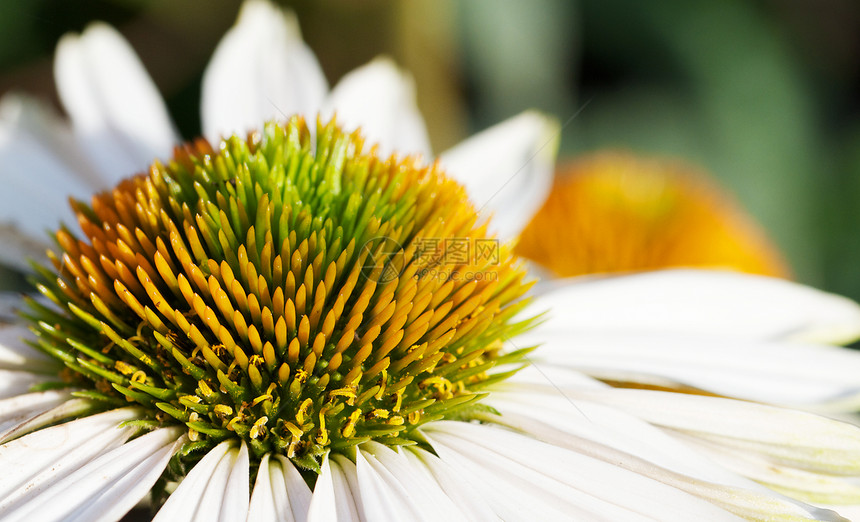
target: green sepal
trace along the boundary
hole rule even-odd
[[[99,350],[95,350],[87,346],[83,343],[69,337],[66,338],[66,343],[80,352],[88,356],[102,364],[105,365],[113,366],[114,360],[100,352]]]
[[[169,415],[174,418],[184,423],[188,421],[190,416],[188,413],[181,410],[166,402],[156,402],[155,406]]]
[[[367,435],[357,435],[347,439],[340,439],[333,441],[330,447],[332,451],[336,451],[343,454],[347,452],[351,448],[371,440],[371,437]]]
[[[96,318],[91,314],[87,312],[75,304],[70,301],[67,305],[68,309],[76,316],[86,323],[94,330],[97,332],[101,332],[101,321]]]
[[[168,401],[174,399],[176,396],[176,392],[170,389],[160,388],[148,385],[144,383],[139,383],[131,380],[130,386],[145,393],[163,401]]]
[[[321,467],[315,456],[310,454],[299,457],[293,457],[291,460],[295,465],[302,469],[314,472],[318,475],[321,474]]]
[[[211,424],[200,421],[195,421],[193,422],[185,422],[186,426],[199,432],[210,436],[220,440],[233,434],[231,431],[226,429],[213,427]]]
[[[397,434],[409,427],[408,423],[398,425],[372,425],[363,427],[358,433],[363,437],[369,437],[372,439],[380,437],[385,437]]]
[[[112,341],[118,346],[153,370],[159,374],[162,370],[162,366],[155,361],[154,361],[152,357],[146,354],[128,341],[119,335],[111,328],[106,324],[102,323],[103,326],[102,331]]]
[[[30,387],[28,391],[32,393],[48,391],[59,390],[71,387],[68,383],[57,381],[49,381],[47,382],[42,382],[34,385]]]
[[[411,446],[419,444],[418,442],[410,438],[404,438],[394,436],[396,437],[386,437],[380,441],[387,445],[392,446]]]
[[[128,427],[135,427],[141,430],[146,431],[150,431],[160,427],[162,425],[159,421],[151,419],[139,419],[133,420],[125,421],[119,424],[119,428]]]
[[[230,380],[222,371],[218,370],[217,373],[217,377],[219,381],[224,387],[234,402],[241,403],[247,399],[246,390],[242,387]]]
[[[398,414],[404,417],[411,413],[428,407],[436,402],[436,399],[431,398],[429,399],[422,400],[411,403],[407,406],[402,408]]]
[[[181,457],[185,457],[193,453],[202,452],[208,449],[213,445],[210,441],[188,441],[182,445],[175,455]]]
[[[487,393],[469,393],[437,401],[435,403],[423,409],[426,415],[432,415],[436,413],[443,413],[447,415],[455,409],[461,408],[471,403],[486,397]]]
[[[121,375],[106,369],[78,356],[77,361],[80,365],[99,377],[103,378],[114,384],[121,384],[127,382],[125,378]]]
[[[515,363],[521,363],[528,355],[539,347],[539,345],[535,345],[515,350],[499,356],[496,360],[496,365],[500,366],[504,364]]]
[[[141,393],[138,392],[125,387],[119,384],[112,383],[112,387],[124,395],[128,398],[145,405],[149,406],[153,405],[154,401],[153,397],[147,394]]]
[[[101,402],[105,402],[114,404],[118,405],[122,405],[122,401],[116,397],[104,394],[95,390],[82,390],[78,391],[72,392],[72,396],[80,398],[88,399]]]
[[[523,363],[523,364],[509,371],[492,374],[488,378],[470,386],[470,390],[481,390],[498,382],[502,382],[530,365],[530,363]]]

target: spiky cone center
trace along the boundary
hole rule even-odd
[[[495,256],[448,256],[446,247],[487,239],[486,224],[479,223],[463,189],[433,166],[422,167],[413,159],[378,159],[373,148],[366,152],[360,135],[342,133],[333,122],[318,125],[315,151],[305,121],[296,117],[284,125],[268,124],[262,133],[222,141],[216,150],[203,140],[178,148],[170,164],[154,163],[147,174],[127,179],[112,190],[95,196],[90,205],[72,202],[83,234],[80,238],[65,228],[56,233],[58,253],[48,253],[56,271],[42,269],[39,290],[57,306],[45,307],[33,302],[30,316],[39,330],[38,347],[65,363],[65,383],[87,389],[80,393],[109,407],[130,401],[146,407],[145,425],[184,424],[190,440],[178,454],[190,460],[226,438],[245,439],[257,459],[269,451],[284,454],[304,469],[319,470],[320,455],[329,450],[349,454],[355,445],[370,439],[393,446],[419,442],[416,428],[431,420],[467,415],[487,385],[502,379],[521,366],[525,350],[505,354],[502,341],[529,326],[511,319],[524,307],[524,273],[508,248],[501,246]],[[429,258],[425,244],[440,246]]]

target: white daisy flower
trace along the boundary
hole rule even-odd
[[[0,159],[12,188],[3,195],[4,245],[55,226],[64,193],[92,202],[74,204],[65,219],[81,229],[57,231],[51,269],[39,270],[39,290],[54,303],[30,300],[25,323],[0,329],[0,467],[0,514],[4,520],[116,520],[150,494],[159,520],[325,520],[810,519],[839,520],[839,515],[816,505],[860,504],[860,428],[802,410],[850,411],[857,404],[860,356],[828,345],[860,336],[860,308],[853,302],[780,280],[722,272],[671,271],[593,280],[565,280],[526,301],[525,273],[507,246],[462,258],[459,247],[490,238],[476,210],[491,210],[504,237],[516,235],[543,200],[552,163],[551,122],[531,112],[467,141],[428,169],[414,158],[381,160],[357,137],[326,123],[312,134],[299,117],[221,142],[215,137],[254,129],[275,112],[337,111],[339,120],[365,128],[378,151],[423,152],[410,129],[423,129],[407,80],[386,62],[376,62],[326,95],[322,75],[289,19],[265,2],[249,2],[214,57],[204,83],[204,129],[216,148],[201,140],[168,154],[176,139],[160,99],[127,44],[105,25],[62,40],[57,55],[58,86],[72,122],[70,129],[22,97],[5,99],[0,128]],[[443,168],[464,183],[468,193],[442,174]],[[125,179],[155,158],[148,173]],[[116,185],[89,200],[88,191]],[[352,119],[349,99],[360,103]]]

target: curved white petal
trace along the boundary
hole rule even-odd
[[[242,443],[240,448],[233,447],[235,442],[225,441],[209,451],[186,476],[155,516],[154,521],[171,521],[178,520],[201,521],[231,521],[244,520],[247,516],[249,500],[249,460],[246,446]]]
[[[479,520],[484,521],[501,520],[487,502],[471,484],[465,480],[450,466],[436,456],[424,450],[410,447],[400,451],[408,460],[412,461],[414,466],[423,466],[427,468],[447,496],[469,520]]]
[[[22,307],[21,294],[13,291],[4,291],[0,290],[0,331],[15,322],[18,316],[18,312]],[[11,261],[4,261],[0,258],[0,263],[6,263],[14,266],[15,263]],[[0,244],[6,244],[1,237]]]
[[[530,355],[531,364],[522,369],[504,381],[505,387],[513,383],[520,385],[527,385],[530,389],[541,388],[552,394],[560,394],[559,390],[569,386],[575,389],[604,389],[610,386],[584,374],[566,367],[541,361],[534,356]]]
[[[365,516],[370,520],[424,520],[430,522],[438,520],[467,520],[451,501],[426,467],[418,461],[411,460],[389,448],[377,443],[370,442],[362,445],[357,453],[356,462],[358,481],[360,487]]]
[[[48,409],[38,408],[30,409],[27,413],[20,416],[18,422],[0,428],[0,445],[40,428],[58,423],[67,419],[84,415],[93,410],[93,403],[87,399],[72,398]],[[35,393],[18,396],[9,400],[40,395]],[[53,392],[55,393],[68,394],[68,392]]]
[[[310,118],[311,126],[328,89],[328,84],[314,55],[302,40],[297,19],[292,12],[286,12],[266,0],[252,0],[244,3],[235,26],[226,33],[217,47],[203,77],[201,101],[203,134],[214,143],[224,135],[239,134],[261,128],[264,122],[274,119],[283,120],[294,114],[300,114]]]
[[[312,492],[296,468],[291,461],[282,455],[276,455],[275,458],[280,464],[279,471],[270,467],[270,478],[273,491],[286,491],[289,502],[289,509],[292,513],[293,519],[297,522],[302,522],[306,521],[312,495]],[[287,507],[276,503],[280,513],[284,513],[286,517]]]
[[[563,443],[562,435],[580,440],[585,439],[614,450],[636,456],[660,466],[698,479],[743,487],[753,487],[753,483],[723,470],[718,466],[677,442],[677,440],[660,429],[628,413],[589,401],[566,397],[556,390],[536,391],[530,386],[504,384],[484,401],[500,412],[501,416],[488,416],[486,420],[510,426],[531,434],[551,444]]]
[[[138,417],[139,412],[131,407],[107,412],[39,430],[0,446],[0,469],[16,471],[0,474],[0,519],[21,500],[40,493],[76,471],[94,459],[122,445],[134,432],[134,428],[118,428],[119,423]]]
[[[289,522],[293,522],[292,512],[289,508],[289,496],[284,490],[274,491],[271,484],[270,475],[270,466],[274,468],[278,464],[270,464],[270,454],[265,454],[261,460],[255,483],[251,495],[247,519],[250,522],[261,521],[259,522],[282,520]],[[286,504],[287,509],[280,514],[275,502],[281,505]]]
[[[23,339],[33,337],[28,329],[22,326],[0,326],[0,369],[28,369],[32,371],[57,368],[57,362],[41,352],[28,345]]]
[[[367,64],[357,68],[345,75],[333,89],[323,106],[321,114],[325,120],[335,114],[339,125],[349,132],[359,127],[369,145],[379,144],[379,154],[383,157],[393,153],[404,155],[422,154],[424,158],[431,158],[431,150],[424,121],[415,103],[414,83],[411,76],[399,69],[389,58],[377,58]]]
[[[266,454],[262,458],[252,494],[247,518],[248,522],[269,521],[296,522],[302,522],[306,520],[312,493],[295,467],[289,460],[281,455]]]
[[[101,181],[80,149],[70,126],[50,105],[25,93],[9,92],[0,99],[0,127],[15,137],[26,138],[42,146],[44,154],[50,156],[62,164],[60,170],[46,173],[34,172],[38,177],[49,176],[42,178],[42,182],[55,181],[61,184],[60,188],[69,189],[96,189]],[[4,152],[25,161],[24,155],[4,148]],[[72,195],[79,196],[77,192],[69,190]]]
[[[233,464],[236,460],[238,452],[232,441],[224,441],[214,448],[208,451],[204,457],[199,461],[183,479],[158,512],[154,518],[153,522],[180,520],[202,520],[197,516],[201,509],[212,509],[212,506],[205,506],[203,500],[204,495],[209,497],[208,502],[213,502],[212,497],[224,493],[224,487],[229,480]],[[215,517],[209,520],[218,520],[218,513],[221,507],[220,497],[214,507]]]
[[[324,457],[321,472],[317,479],[311,500],[307,518],[308,522],[328,522],[334,520],[341,522],[365,522],[359,489],[357,483],[355,464],[343,457],[329,454]]]
[[[761,456],[728,448],[700,440],[695,441],[697,449],[703,452],[735,472],[766,485],[772,489],[793,497],[817,504],[860,504],[860,484],[855,477],[842,477],[805,471],[781,465]]]
[[[573,279],[558,283],[553,290],[539,297],[529,312],[550,311],[546,322],[540,327],[540,331],[565,334],[571,336],[584,332],[624,332],[641,335],[680,334],[694,334],[735,339],[778,339],[830,344],[850,341],[860,336],[860,306],[848,299],[780,279],[717,270],[666,270],[639,274],[601,278]]]
[[[493,216],[491,226],[504,239],[513,238],[526,226],[534,214],[543,204],[552,186],[555,158],[561,131],[557,121],[534,111],[527,111],[473,136],[440,155],[440,164],[449,175],[464,185],[478,209]]]
[[[421,510],[410,502],[409,493],[388,474],[384,477],[380,475],[376,468],[382,467],[372,455],[368,455],[358,450],[356,457],[356,467],[365,517],[370,520],[388,521],[411,520],[421,520]],[[375,466],[369,463],[369,460],[374,462]]]
[[[250,497],[249,488],[250,466],[249,453],[246,445],[243,441],[237,451],[231,451],[228,455],[233,456],[227,476],[222,489],[213,486],[222,475],[222,471],[216,469],[214,479],[209,485],[195,516],[198,521],[211,521],[232,522],[245,520],[248,514]],[[219,467],[226,467],[227,465],[224,458]]]
[[[826,507],[835,511],[839,513],[845,520],[852,521],[860,520],[860,505],[831,505]]]
[[[751,339],[730,340],[704,335],[681,335],[665,334],[646,336],[625,332],[578,333],[573,337],[556,331],[541,333],[539,327],[533,335],[535,343],[540,336],[542,341],[536,360],[545,362],[544,366],[565,366],[602,379],[672,387],[679,385],[693,387],[716,394],[760,402],[837,411],[856,411],[860,405],[860,352],[837,347]]]
[[[146,495],[161,475],[169,460],[181,441],[182,430],[177,427],[153,431],[98,457],[43,491],[25,496],[14,508],[4,513],[4,520],[26,520],[78,522],[108,522],[119,519]]]
[[[48,376],[36,374],[25,371],[12,371],[0,369],[0,399],[3,399],[27,393],[36,385],[55,378]]]
[[[44,259],[44,253],[50,243],[47,231],[57,228],[61,222],[74,223],[74,217],[66,198],[70,196],[84,198],[91,194],[96,177],[87,173],[90,169],[80,157],[68,126],[38,102],[23,95],[7,94],[0,100],[0,180],[5,188],[0,193],[0,241],[4,245],[0,252],[0,262],[27,271],[31,270],[26,259]]]
[[[551,392],[533,391],[528,386],[504,385],[509,391],[495,391],[485,402],[500,411],[501,416],[486,415],[488,421],[502,424],[532,435],[545,442],[576,451],[659,481],[709,501],[742,517],[752,519],[765,519],[772,517],[829,519],[833,515],[809,505],[781,496],[744,477],[757,478],[745,473],[738,475],[723,468],[726,464],[721,455],[711,460],[691,449],[663,431],[619,410],[582,400],[571,401],[555,390]]]
[[[445,421],[426,425],[424,432],[439,457],[461,473],[464,478],[476,486],[503,520],[565,519],[659,520],[733,520],[733,516],[709,503],[674,488],[596,459],[492,426]]]
[[[18,424],[50,410],[71,399],[71,393],[67,391],[52,390],[48,391],[19,395],[0,400],[0,441],[2,441],[4,433]]]
[[[71,120],[80,144],[101,175],[103,186],[108,187],[123,178],[145,170],[156,158],[168,158],[178,140],[162,98],[131,47],[117,31],[104,23],[93,23],[80,36],[69,34],[62,38],[57,47],[54,66],[54,72],[59,96]]]
[[[607,389],[598,391],[580,392],[565,390],[575,397],[589,400],[620,409],[649,422],[700,439],[767,457],[783,465],[830,474],[860,474],[860,427],[804,412],[736,400],[648,390]]]

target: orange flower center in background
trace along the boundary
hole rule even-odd
[[[636,271],[676,267],[719,268],[787,278],[790,272],[782,256],[756,223],[723,191],[703,174],[679,162],[637,157],[629,153],[605,152],[592,155],[561,166],[550,196],[523,232],[516,249],[517,254],[532,260],[561,277],[598,273]]]

